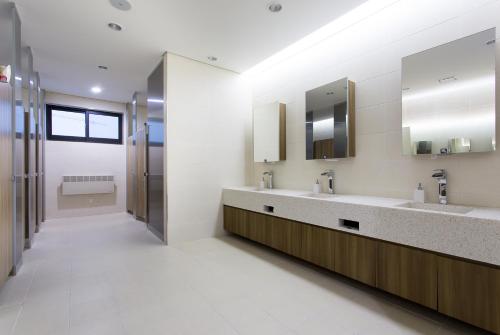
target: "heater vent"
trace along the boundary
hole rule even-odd
[[[115,188],[114,180],[114,176],[110,175],[63,175],[62,190],[62,194],[65,195],[92,194],[96,194],[113,193]]]

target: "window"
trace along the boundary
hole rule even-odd
[[[99,143],[122,144],[122,115],[117,113],[88,110],[79,108],[67,107],[52,105],[47,105],[46,111],[47,115],[47,140],[86,142]]]
[[[119,132],[120,122],[119,118],[115,116],[105,115],[101,113],[90,112],[88,115],[89,117],[89,137],[94,138],[102,138],[112,139],[119,140]]]
[[[73,137],[86,138],[86,112],[73,112],[64,110],[52,109],[52,135],[64,137]]]

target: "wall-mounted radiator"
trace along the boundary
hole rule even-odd
[[[85,176],[63,176],[62,189],[62,194],[65,195],[93,194],[113,193],[115,188],[114,177],[109,175],[91,176],[87,175]]]

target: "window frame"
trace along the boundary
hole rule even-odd
[[[113,144],[123,145],[123,114],[119,113],[88,109],[76,107],[62,106],[64,105],[46,104],[46,130],[47,140],[56,141],[79,142],[90,143]],[[62,111],[85,114],[85,137],[58,135],[54,135],[52,132],[52,111],[53,109]],[[118,119],[118,139],[89,137],[89,114],[117,117]]]

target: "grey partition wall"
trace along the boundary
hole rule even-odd
[[[163,173],[164,157],[164,84],[163,78],[164,72],[163,60],[155,69],[148,78],[147,107],[146,150],[146,170],[147,184],[146,221],[150,230],[162,240],[166,241],[164,222],[164,177]]]
[[[34,180],[34,170],[32,167],[31,157],[32,127],[31,122],[33,111],[33,103],[34,99],[33,86],[33,60],[31,48],[25,46],[22,50],[22,84],[26,92],[23,97],[24,103],[24,173],[25,178],[24,189],[24,197],[23,201],[25,210],[24,215],[24,227],[25,248],[31,248],[35,231],[35,218],[32,210],[33,192],[32,192]]]
[[[35,165],[36,195],[35,199],[36,203],[36,227],[38,232],[42,219],[42,134],[41,123],[42,97],[40,85],[40,78],[38,72],[36,72],[34,77],[35,81],[36,102],[35,107],[35,150],[36,154],[35,161]]]
[[[45,149],[46,137],[45,124],[46,126],[45,117],[46,116],[45,109],[46,108],[45,101],[45,90],[40,88],[40,130],[41,134],[40,138],[41,148],[40,166],[41,180],[41,190],[40,194],[41,210],[41,222],[44,222],[46,218],[45,189]]]
[[[9,129],[11,140],[9,152],[2,152],[4,162],[9,162],[8,177],[11,184],[2,191],[9,193],[3,201],[4,206],[8,203],[9,208],[8,213],[13,212],[8,221],[9,232],[2,232],[9,235],[12,243],[8,247],[8,257],[10,259],[9,272],[15,275],[22,263],[22,252],[24,248],[24,212],[23,193],[24,173],[23,169],[24,163],[24,147],[23,143],[24,129],[24,119],[22,99],[21,43],[21,23],[15,5],[11,3],[0,2],[0,64],[10,67],[10,76],[8,83],[3,83],[4,94],[8,94],[10,100],[8,105],[9,111],[8,115],[3,114],[5,124],[1,125],[5,131]],[[3,95],[4,100],[8,95]],[[4,221],[1,225],[7,225]],[[5,254],[7,250],[2,250]]]
[[[134,160],[132,167],[132,181],[134,208],[134,215],[137,220],[146,221],[147,211],[146,207],[147,203],[147,185],[146,168],[147,164],[146,157],[146,137],[147,109],[143,107],[146,105],[146,95],[138,92],[135,92],[133,96],[132,109],[132,143],[133,147],[130,153]]]
[[[16,274],[22,263],[22,253],[24,249],[24,203],[23,199],[24,189],[24,110],[22,96],[22,77],[21,54],[21,23],[15,6],[12,6],[12,14],[14,38],[13,43],[13,61],[12,65],[13,89],[13,106],[14,110],[13,125],[14,133],[13,144],[13,148],[14,196],[14,221],[13,238],[14,242],[13,259],[13,274]]]

